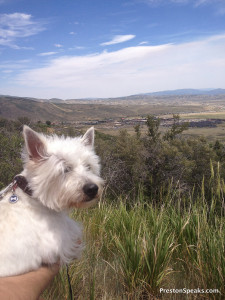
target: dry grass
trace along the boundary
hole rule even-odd
[[[178,194],[177,201],[174,202],[174,190],[169,191],[158,206],[145,202],[141,195],[136,204],[127,209],[123,199],[119,199],[117,204],[109,204],[106,200],[97,207],[86,211],[77,211],[73,213],[73,217],[83,222],[86,236],[86,249],[82,260],[73,263],[69,268],[72,283],[74,299],[104,299],[108,300],[137,299],[222,299],[225,292],[225,262],[224,255],[225,235],[224,204],[223,193],[225,189],[223,182],[217,181],[217,186],[213,186],[214,177],[212,179],[212,196],[211,203],[206,203],[204,196],[204,187],[201,194],[196,200],[190,197],[181,199]],[[45,299],[69,299],[67,276],[64,268],[53,284],[45,294]],[[207,294],[160,294],[160,288],[175,289],[185,288],[190,289],[218,289],[221,293]]]

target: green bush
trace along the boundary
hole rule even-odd
[[[20,173],[22,170],[22,162],[20,158],[20,154],[22,146],[22,138],[20,133],[13,131],[15,132],[8,131],[4,129],[0,128],[0,189],[1,189],[10,183],[16,174]]]

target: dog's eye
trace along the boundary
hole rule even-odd
[[[72,167],[70,166],[65,166],[64,169],[64,173],[69,173],[72,169]]]

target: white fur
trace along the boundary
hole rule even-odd
[[[100,170],[99,159],[95,154],[93,149],[94,137],[94,132],[93,128],[89,129],[83,137],[75,138],[52,136],[48,137],[33,131],[25,125],[24,129],[25,147],[23,155],[24,165],[24,169],[21,174],[25,176],[34,194],[30,197],[19,188],[15,189],[15,193],[19,198],[18,202],[13,204],[8,201],[12,193],[10,190],[0,201],[0,276],[8,276],[20,274],[39,268],[44,263],[51,264],[59,261],[63,264],[68,263],[75,258],[79,258],[83,249],[82,238],[82,226],[78,223],[69,218],[67,214],[68,208],[75,207],[87,207],[94,203],[101,192],[103,181],[100,177]],[[94,199],[89,199],[87,195],[83,192],[83,186],[88,183],[94,183],[99,187],[98,194]]]

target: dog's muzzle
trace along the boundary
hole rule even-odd
[[[84,185],[83,188],[83,192],[86,193],[84,194],[88,196],[86,200],[86,201],[90,201],[95,198],[98,192],[98,186],[96,184],[90,183],[88,183]]]

